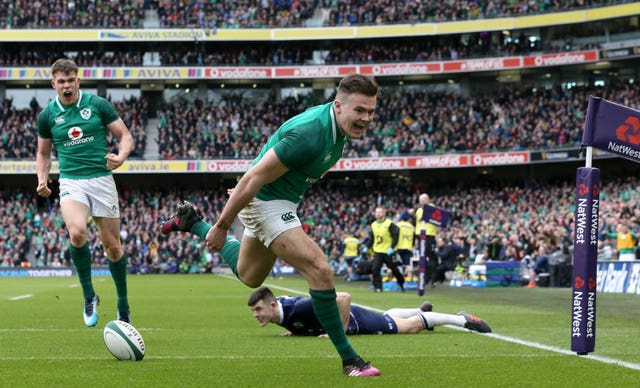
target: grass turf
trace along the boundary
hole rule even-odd
[[[640,379],[640,295],[598,294],[596,351],[585,358],[570,351],[570,290],[557,288],[508,288],[464,289],[441,286],[430,290],[421,298],[414,292],[373,294],[365,282],[348,283],[336,278],[337,290],[352,292],[354,302],[381,311],[394,307],[418,307],[423,300],[431,300],[437,312],[454,313],[464,310],[484,318],[493,328],[493,334],[484,335],[443,327],[413,335],[351,336],[350,341],[360,354],[381,370],[382,375],[374,378],[350,378],[342,375],[340,361],[329,339],[279,336],[285,330],[275,325],[259,327],[246,304],[250,289],[230,277],[215,275],[129,276],[129,290],[133,324],[144,337],[147,349],[144,360],[137,362],[121,362],[114,359],[103,344],[102,329],[109,320],[115,319],[116,303],[114,284],[109,277],[94,277],[94,286],[101,297],[100,320],[95,328],[85,328],[81,317],[82,305],[81,291],[76,278],[0,278],[0,386],[97,387],[125,386],[182,387],[216,386],[221,387],[277,386],[316,387],[356,386],[446,387],[636,387]],[[290,277],[266,282],[278,295],[306,293],[309,289],[303,279]]]

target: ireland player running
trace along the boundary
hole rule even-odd
[[[178,231],[190,232],[206,239],[207,247],[219,253],[239,279],[250,287],[258,287],[270,273],[276,258],[280,258],[295,268],[308,282],[314,311],[342,359],[344,374],[350,376],[376,376],[381,372],[362,359],[350,344],[345,334],[337,304],[332,271],[322,250],[305,232],[296,213],[297,206],[304,192],[327,172],[341,158],[345,143],[351,138],[361,138],[374,115],[379,89],[375,79],[352,73],[341,80],[334,101],[311,108],[285,122],[269,139],[250,170],[239,180],[214,227],[201,221],[194,207],[189,203],[180,204],[176,215],[163,225],[163,233]],[[226,234],[237,215],[246,228],[241,243]]]
[[[85,299],[83,314],[85,324],[89,327],[95,326],[98,320],[97,306],[100,300],[93,287],[91,277],[91,254],[87,241],[87,220],[90,214],[98,227],[103,246],[109,260],[109,266],[117,291],[117,318],[126,322],[130,322],[126,275],[127,271],[127,260],[123,253],[120,238],[120,219],[118,195],[112,171],[122,165],[133,148],[133,139],[126,125],[116,112],[112,104],[103,98],[80,91],[77,65],[69,59],[59,59],[51,66],[52,84],[58,95],[41,112],[38,119],[38,147],[36,161],[38,183],[36,191],[40,196],[47,197],[53,193],[47,185],[51,164],[52,145],[56,147],[60,169],[60,206],[63,218],[70,236],[70,256],[76,268]],[[107,152],[107,137],[109,131],[119,140],[118,154]]]

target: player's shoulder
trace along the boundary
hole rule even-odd
[[[309,132],[309,134],[318,134],[317,127],[328,127],[330,123],[330,116],[329,112],[330,108],[330,104],[325,104],[312,107],[286,121],[282,126],[285,131],[294,130],[305,132]]]
[[[112,104],[107,99],[98,95],[91,93],[84,92],[83,91],[82,96],[81,104],[91,105]]]
[[[56,99],[54,98],[42,109],[38,115],[39,120],[47,120],[51,117],[58,115],[60,111],[61,111],[56,102]]]

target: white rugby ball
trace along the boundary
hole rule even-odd
[[[107,323],[103,331],[103,336],[106,347],[113,355],[117,360],[125,360],[138,361],[142,360],[145,354],[145,344],[143,339],[139,332],[130,324],[119,320],[114,320]]]

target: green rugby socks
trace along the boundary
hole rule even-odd
[[[79,248],[74,247],[70,242],[69,245],[69,249],[71,258],[76,268],[77,273],[83,292],[84,298],[90,298],[96,295],[92,284],[91,273],[91,254],[87,243]]]
[[[127,260],[124,254],[118,262],[113,262],[109,259],[109,269],[111,273],[112,277],[114,281],[117,293],[117,305],[118,311],[124,312],[129,311],[128,297],[127,292],[127,281],[126,276],[127,272]]]
[[[350,344],[346,336],[336,301],[336,293],[335,289],[321,290],[311,290],[310,288],[309,292],[314,310],[321,324],[329,336],[334,346],[340,355],[343,361],[354,358],[357,354]]]
[[[227,235],[225,244],[220,251],[220,255],[224,261],[224,262],[228,264],[234,274],[238,277],[237,268],[237,264],[240,246],[240,242],[232,236]],[[189,233],[195,234],[204,240],[208,232],[213,226],[204,221],[197,221],[192,226]]]

